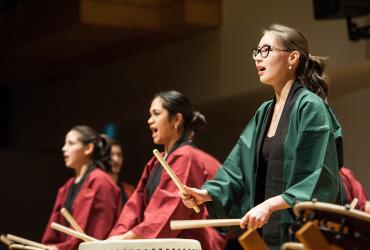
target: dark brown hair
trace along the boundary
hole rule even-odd
[[[158,97],[163,100],[163,108],[167,110],[169,113],[170,118],[174,117],[178,113],[182,114],[184,122],[184,133],[188,134],[192,131],[196,133],[201,129],[205,127],[207,122],[205,116],[198,111],[193,108],[191,104],[189,99],[179,92],[172,90],[170,91],[166,91],[155,94],[153,100]]]
[[[111,172],[111,146],[104,135],[99,134],[97,130],[88,126],[83,125],[79,125],[72,128],[71,130],[75,131],[79,133],[79,140],[85,145],[91,143],[95,146],[92,155],[92,159],[94,163],[102,169],[107,172]]]

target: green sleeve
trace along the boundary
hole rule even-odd
[[[253,191],[254,173],[256,139],[259,132],[261,121],[265,113],[270,102],[266,102],[262,105],[248,124],[231,152],[217,173],[215,178],[207,182],[203,185],[203,189],[206,189],[212,198],[212,202],[206,204],[211,217],[216,218],[239,218],[248,210],[249,210],[253,202],[251,198]]]
[[[229,217],[226,211],[230,211],[231,207],[235,202],[233,201],[240,199],[240,195],[243,194],[243,174],[240,168],[241,164],[240,150],[241,150],[240,140],[235,146],[221,168],[218,171],[215,179],[211,180],[207,182],[203,185],[203,189],[206,189],[212,198],[212,202],[206,204],[211,217],[216,218],[225,218]]]
[[[283,170],[290,173],[287,179],[287,188],[282,195],[283,199],[291,206],[297,201],[306,201],[315,198],[320,201],[327,202],[336,202],[339,190],[338,165],[339,158],[337,152],[336,135],[337,131],[333,128],[332,123],[331,114],[326,105],[321,101],[317,101],[313,100],[306,103],[299,109],[298,117],[298,133],[295,145],[289,145],[294,147],[295,150],[293,159],[287,160]],[[292,161],[290,165],[291,169],[287,170],[289,161]]]

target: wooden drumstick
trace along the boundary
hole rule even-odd
[[[171,178],[182,193],[186,195],[188,193],[184,188],[184,186],[176,175],[157,149],[155,149],[154,148],[153,153],[157,159],[166,171]],[[197,214],[198,213],[200,212],[199,206],[195,204],[195,205],[193,208]]]
[[[34,241],[28,240],[24,238],[10,234],[9,235],[8,233],[6,237],[11,241],[20,243],[26,245],[43,249],[51,249],[48,246]]]
[[[69,228],[54,222],[52,222],[51,225],[52,228],[56,230],[64,233],[75,237],[80,239],[86,242],[89,241],[98,241],[98,240],[92,237]]]
[[[13,242],[8,239],[5,235],[1,235],[0,238],[1,242],[2,242],[7,245],[9,246],[9,245],[13,243]]]
[[[170,227],[172,230],[187,229],[199,228],[208,227],[219,227],[236,226],[240,226],[241,219],[211,219],[207,220],[174,220],[170,222]],[[257,249],[264,250],[268,250],[268,248],[264,242],[255,229],[251,228],[246,231],[240,238],[239,236],[239,241],[243,248],[247,250]]]
[[[356,206],[358,202],[358,199],[356,198],[354,198],[350,204],[350,209],[354,209]]]
[[[43,250],[45,249],[31,246],[27,246],[19,244],[11,244],[9,247],[9,249],[17,249],[32,250]]]
[[[72,216],[68,211],[67,209],[63,207],[61,210],[62,215],[63,215],[68,222],[72,227],[72,228],[81,233],[85,234],[81,227],[78,224]]]
[[[241,219],[205,219],[203,220],[172,220],[170,223],[170,227],[172,230],[189,229],[197,228],[210,227],[220,227],[235,226],[239,226],[241,221]]]

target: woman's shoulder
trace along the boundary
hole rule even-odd
[[[95,168],[95,169],[91,171],[88,177],[87,181],[94,184],[94,185],[101,186],[110,186],[118,189],[117,185],[116,184],[112,179],[106,172],[99,168]]]
[[[184,145],[178,148],[170,154],[173,155],[187,155],[198,154],[202,152],[204,152],[195,146],[191,144],[187,144],[189,145]]]
[[[180,148],[175,151],[176,155],[185,157],[190,158],[195,160],[195,159],[199,160],[203,162],[207,162],[209,163],[213,162],[217,164],[220,164],[218,160],[210,154],[206,152],[199,148],[192,145],[187,145]]]
[[[321,115],[325,116],[332,112],[330,108],[324,99],[320,97],[311,91],[305,88],[304,88],[296,99],[293,110],[295,110],[300,117],[303,113],[312,113],[312,112],[321,114]]]
[[[68,179],[58,190],[58,192],[64,192],[68,190],[69,188],[74,182],[75,177],[72,177]]]
[[[257,113],[266,109],[270,106],[271,106],[271,105],[273,101],[273,99],[271,99],[266,101],[265,101],[261,104],[257,110]]]
[[[179,166],[182,170],[190,168],[198,169],[196,170],[199,171],[199,174],[206,173],[210,174],[210,176],[214,176],[214,175],[221,165],[221,163],[214,157],[208,153],[194,146],[190,145],[186,145],[181,147],[175,151],[171,154],[173,158],[168,160],[174,165],[171,166]]]
[[[173,152],[171,153],[171,157],[178,157],[180,156],[189,158],[196,157],[204,157],[202,158],[209,157],[213,157],[206,152],[200,149],[193,145],[185,145],[177,149]]]
[[[272,99],[265,101],[260,105],[255,114],[255,117],[258,118],[261,114],[265,114],[265,113],[271,106],[273,102],[273,99]]]
[[[95,168],[90,172],[89,176],[90,176],[94,178],[105,178],[110,176],[107,173],[101,169],[97,167]]]
[[[199,153],[196,151],[198,151],[194,146],[190,145],[186,145],[182,146],[173,151],[170,156],[173,157],[183,156],[186,157],[190,157],[194,154]]]
[[[264,101],[258,108],[249,122],[247,126],[252,124],[256,124],[261,121],[261,120],[265,115],[267,111],[268,111],[272,104],[273,100],[272,99],[270,100]]]
[[[321,107],[327,106],[326,102],[320,97],[316,94],[306,88],[302,90],[297,99],[298,101],[297,103],[300,105],[306,105],[323,106]]]
[[[333,111],[324,99],[320,97],[314,93],[306,89],[304,89],[298,97],[295,104],[294,115],[300,120],[304,120],[306,125],[312,126],[316,125],[321,128],[329,128],[334,131],[338,131],[338,136],[341,135],[341,127]]]

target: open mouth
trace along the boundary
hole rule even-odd
[[[158,129],[153,127],[154,128],[151,128],[152,133],[152,137],[153,137],[158,133]]]
[[[258,71],[258,75],[261,76],[264,72],[266,69],[265,67],[261,66],[256,66],[256,67]]]
[[[262,66],[257,66],[257,68],[258,72],[262,72],[265,71],[266,68]]]

